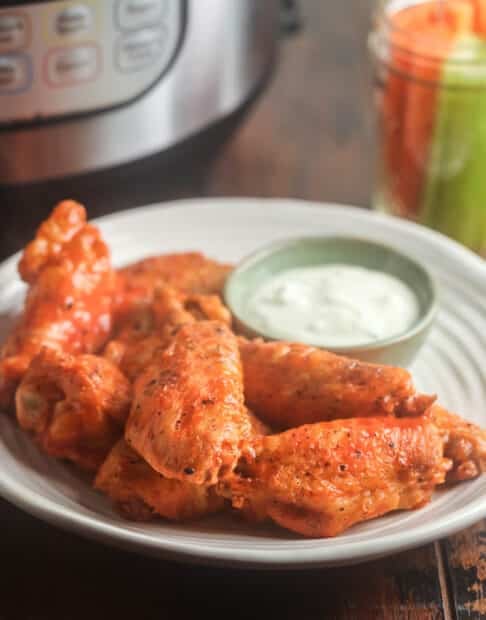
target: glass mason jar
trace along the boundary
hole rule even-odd
[[[381,0],[369,42],[375,64],[379,146],[378,151],[378,175],[374,203],[375,208],[422,223],[446,234],[486,257],[486,0],[431,0],[427,2],[414,0]]]

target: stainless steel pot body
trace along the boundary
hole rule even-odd
[[[108,168],[137,160],[168,149],[231,114],[246,100],[262,79],[273,59],[279,34],[279,1],[275,0],[79,0],[32,3],[16,3],[0,9],[0,183],[11,184],[39,181]]]

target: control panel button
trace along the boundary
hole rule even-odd
[[[55,29],[58,35],[62,36],[71,35],[77,35],[90,30],[93,25],[93,15],[90,7],[82,4],[76,4],[68,7],[58,13],[55,19]]]
[[[123,72],[137,71],[151,65],[154,61],[158,61],[164,50],[167,40],[166,31],[161,27],[156,29],[145,29],[137,32],[124,35],[118,41],[116,57],[119,70]]]
[[[118,26],[124,30],[135,30],[143,27],[157,25],[163,18],[167,9],[167,0],[118,0],[117,11],[117,16]]]
[[[26,47],[29,35],[29,31],[26,17],[22,15],[12,14],[0,14],[0,52],[13,51]]]
[[[13,54],[9,55],[0,56],[0,95],[19,92],[27,88],[30,84],[32,71],[30,63],[27,57],[22,54]]]
[[[47,81],[52,86],[68,86],[92,80],[96,77],[100,67],[100,61],[98,48],[93,45],[85,45],[71,48],[61,48],[53,50],[48,53],[46,62],[47,74]]]

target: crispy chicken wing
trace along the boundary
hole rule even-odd
[[[219,485],[219,492],[232,499],[233,505],[241,509],[251,518],[260,520],[268,518],[288,529],[310,537],[327,537],[339,534],[354,524],[382,515],[393,510],[418,508],[428,502],[436,485],[443,483],[451,462],[443,456],[444,444],[443,436],[433,423],[424,417],[406,418],[381,417],[343,420],[305,425],[280,434],[257,439],[254,444],[255,457],[242,459],[235,473]]]
[[[114,447],[101,467],[95,481],[95,487],[107,494],[114,503],[118,511],[129,520],[147,521],[158,515],[174,521],[185,521],[197,519],[223,509],[224,500],[215,493],[214,488],[209,488],[184,481],[167,479],[153,469],[135,452],[128,446],[124,440],[120,440]]]
[[[216,320],[229,325],[231,321],[231,315],[218,296],[212,295],[185,294],[171,287],[163,286],[155,292],[153,302],[145,307],[141,307],[133,311],[120,325],[115,339],[108,344],[105,351],[105,356],[117,364],[128,378],[133,381],[149,364],[154,355],[165,348],[171,340],[176,329],[182,325],[200,320]]]
[[[448,482],[457,482],[474,478],[480,474],[486,472],[486,431],[454,414],[449,412],[435,404],[426,414],[446,436],[445,455],[453,461],[453,467],[447,477]]]
[[[122,434],[124,425],[129,412],[131,397],[131,386],[119,369],[106,359],[88,354],[73,356],[45,348],[32,362],[16,393],[16,404],[17,418],[21,427],[34,435],[44,451],[53,456],[67,459],[88,470],[96,470],[102,462],[113,445]]]
[[[169,347],[154,358],[153,364],[142,373],[134,384],[134,399],[125,434],[128,443],[157,471],[167,477],[188,480],[193,483],[211,485],[232,471],[253,433],[251,420],[244,405],[242,371],[236,338],[225,324],[210,321],[185,324],[178,331]]]
[[[212,295],[221,293],[227,276],[233,267],[229,265],[219,263],[206,257],[202,253],[192,252],[190,253],[170,254],[148,258],[135,263],[124,268],[119,271],[120,291],[118,302],[118,315],[124,316],[135,308],[146,305],[153,300],[154,292],[161,286],[170,286],[188,294]]]
[[[110,263],[109,251],[96,228],[86,224],[84,208],[72,202],[62,203],[55,208],[50,217],[39,229],[36,239],[28,245],[19,265],[20,272],[30,285],[22,314],[2,349],[0,356],[0,406],[9,406],[13,399],[15,389],[33,358],[45,347],[69,353],[95,352],[103,345],[110,331],[116,279]]]
[[[393,414],[421,415],[436,398],[416,394],[410,374],[404,369],[369,364],[336,355],[307,345],[279,342],[247,341],[240,338],[240,350],[244,373],[245,393],[247,404],[259,417],[273,427],[284,429],[305,424],[342,418],[376,416]]]

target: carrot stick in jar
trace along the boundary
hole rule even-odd
[[[393,210],[399,214],[414,218],[419,216],[434,125],[442,65],[458,36],[474,29],[474,12],[469,0],[449,0],[440,10],[436,2],[427,2],[405,8],[393,14],[390,19],[391,41],[389,57],[390,69],[389,83],[385,85],[382,118],[383,155],[386,177],[384,181]]]

